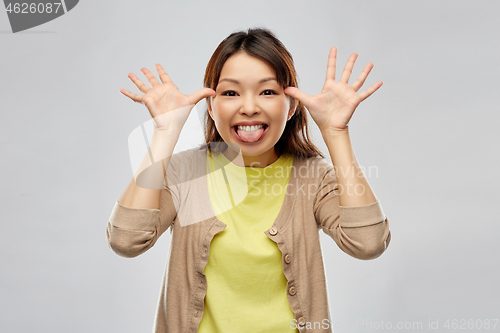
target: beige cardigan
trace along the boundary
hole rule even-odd
[[[283,205],[272,227],[265,232],[266,236],[276,243],[282,253],[283,272],[288,281],[288,300],[296,319],[290,327],[298,326],[300,332],[332,332],[333,325],[330,315],[323,260],[321,251],[319,233],[320,229],[332,238],[341,250],[358,259],[375,259],[384,252],[390,241],[389,223],[379,202],[364,206],[350,207],[339,206],[338,186],[332,164],[322,157],[302,158],[295,156],[294,164]],[[168,262],[165,269],[153,333],[197,332],[203,313],[207,284],[204,269],[208,261],[211,239],[226,228],[226,224],[217,219],[210,204],[206,177],[207,149],[194,148],[174,155],[168,169],[168,186],[162,190],[159,209],[145,209],[125,207],[116,202],[106,227],[106,236],[111,249],[120,256],[135,257],[147,251],[170,226],[171,238]]]

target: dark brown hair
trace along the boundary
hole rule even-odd
[[[274,70],[279,84],[285,88],[289,86],[298,87],[297,77],[291,54],[270,30],[260,28],[250,28],[247,32],[241,31],[233,33],[221,42],[215,51],[207,65],[204,80],[204,86],[216,90],[222,68],[227,59],[235,53],[242,51],[269,64]],[[287,122],[283,134],[274,147],[281,154],[292,154],[304,157],[313,157],[318,155],[324,157],[321,152],[311,141],[309,135],[306,108],[299,102],[293,115]],[[215,123],[209,114],[207,109],[204,115],[205,127],[205,142],[209,150],[224,150],[226,145],[215,144],[211,147],[210,142],[224,142],[216,128]],[[291,106],[295,101],[291,97]]]

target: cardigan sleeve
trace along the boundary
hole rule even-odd
[[[382,209],[380,201],[364,206],[339,206],[339,192],[337,180],[333,166],[329,162],[322,161],[319,163],[327,163],[330,165],[322,169],[326,171],[320,181],[314,202],[314,212],[318,228],[322,228],[323,231],[333,239],[342,251],[353,257],[365,260],[377,258],[384,252],[390,243],[391,235],[389,228],[389,222]]]
[[[179,157],[173,154],[167,172],[167,177],[169,186],[163,186],[160,197],[160,209],[136,208],[127,207],[122,205],[116,201],[113,208],[106,227],[106,236],[109,247],[117,254],[121,256],[130,258],[135,257],[143,253],[152,247],[163,233],[174,223],[179,205],[178,177],[182,169]]]

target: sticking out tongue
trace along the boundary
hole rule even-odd
[[[248,142],[254,142],[258,140],[262,135],[264,131],[264,128],[260,128],[252,132],[246,132],[248,131],[238,129],[238,127],[236,127],[236,130],[238,135],[243,141]]]

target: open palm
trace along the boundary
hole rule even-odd
[[[308,109],[311,116],[318,126],[322,131],[328,129],[337,130],[341,130],[345,129],[355,110],[358,105],[383,85],[382,81],[377,82],[361,93],[357,93],[364,83],[373,66],[372,62],[368,64],[355,82],[351,85],[348,84],[356,59],[358,55],[354,53],[350,56],[339,81],[335,81],[336,71],[336,60],[337,50],[334,46],[330,51],[327,68],[326,80],[322,90],[319,94],[312,96],[308,95],[294,87],[286,87],[285,93],[299,100]]]
[[[145,105],[149,111],[151,116],[159,123],[166,126],[167,123],[174,122],[178,125],[182,126],[187,118],[192,107],[202,99],[211,96],[215,95],[215,91],[208,88],[203,88],[199,90],[191,95],[186,95],[180,92],[176,85],[172,81],[170,77],[161,65],[157,64],[156,67],[158,74],[162,83],[160,83],[152,73],[147,68],[142,68],[141,71],[146,77],[151,87],[147,86],[135,75],[131,72],[128,76],[136,86],[144,95],[135,94],[125,89],[121,89],[120,92],[134,101]],[[187,112],[172,112],[175,111],[186,110],[187,107]]]

